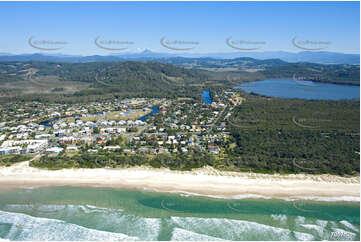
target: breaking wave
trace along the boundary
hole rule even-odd
[[[177,216],[157,218],[147,218],[126,213],[121,209],[99,207],[90,205],[40,205],[18,204],[8,204],[3,207],[6,211],[0,211],[0,238],[7,240],[35,240],[39,241],[52,240],[62,241],[67,240],[173,240],[200,240],[204,241],[227,240],[273,240],[277,241],[282,240],[354,240],[359,238],[359,226],[345,220],[337,221],[329,221],[300,216],[289,216],[281,213],[264,216],[258,222],[226,218],[181,217]]]
[[[4,239],[17,240],[27,240],[42,241],[55,240],[59,241],[70,240],[88,240],[92,241],[97,240],[113,240],[117,241],[128,240],[138,240],[138,238],[125,235],[125,234],[102,231],[91,229],[65,222],[60,220],[44,218],[38,218],[23,214],[0,211],[0,223],[11,225]]]

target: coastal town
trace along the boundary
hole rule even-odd
[[[227,121],[231,113],[233,106],[241,103],[243,99],[235,92],[230,90],[220,94],[211,95],[209,91],[203,91],[201,100],[182,98],[174,99],[140,98],[117,100],[110,102],[96,102],[84,104],[45,104],[36,102],[26,103],[19,103],[10,107],[1,105],[0,142],[0,155],[4,156],[17,154],[21,155],[25,154],[57,156],[66,153],[73,154],[78,152],[97,153],[101,150],[115,152],[123,154],[172,154],[193,152],[194,149],[216,155],[222,152],[224,144],[228,138]]]

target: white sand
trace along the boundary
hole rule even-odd
[[[0,167],[0,189],[13,188],[52,186],[62,186],[66,185],[75,186],[96,186],[103,187],[143,189],[167,192],[179,192],[211,196],[240,198],[245,197],[267,197],[291,199],[294,198],[300,198],[334,200],[346,200],[359,201],[360,191],[360,177],[354,177],[348,178],[330,175],[307,175],[303,174],[293,175],[275,175],[248,173],[228,172],[221,172],[210,167],[200,169],[196,169],[190,172],[171,171],[167,169],[155,169],[147,167],[138,167],[122,169],[98,168],[100,169],[67,169],[52,171],[30,167],[26,161],[9,167]]]

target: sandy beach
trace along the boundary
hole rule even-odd
[[[249,173],[227,172],[221,172],[210,167],[194,170],[189,172],[173,171],[166,169],[157,169],[146,167],[139,167],[119,169],[104,168],[94,169],[66,169],[53,171],[29,167],[29,162],[22,162],[9,167],[0,167],[0,189],[22,188],[52,186],[89,186],[118,188],[141,189],[165,192],[177,192],[187,194],[194,194],[226,198],[240,198],[249,197],[295,199],[306,199],[344,201],[359,201],[360,191],[360,177],[353,177],[349,178],[330,175],[308,175],[304,174],[290,175],[273,175]]]

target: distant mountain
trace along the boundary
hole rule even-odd
[[[317,52],[311,51],[304,51],[299,53],[279,52],[265,52],[261,54],[257,53],[252,54],[249,56],[258,59],[265,59],[278,58],[285,61],[290,62],[308,62],[324,64],[360,64],[360,54],[348,54],[331,52],[321,51]]]
[[[247,57],[264,60],[267,59],[280,59],[284,61],[293,63],[300,62],[309,62],[323,64],[360,64],[360,54],[348,54],[332,52],[322,51],[304,51],[296,53],[287,52],[281,51],[267,51],[265,52],[241,52],[227,53],[211,54],[205,55],[208,57],[225,59],[226,58],[231,59],[229,58],[234,58]]]
[[[74,63],[97,62],[111,62],[131,60],[138,61],[153,61],[168,62],[166,60],[173,58],[209,58],[221,60],[224,59],[234,59],[247,57],[262,60],[275,59],[279,59],[286,62],[296,63],[299,62],[307,62],[323,64],[360,64],[360,54],[348,54],[323,51],[306,51],[295,53],[280,51],[252,52],[213,53],[205,54],[183,53],[160,53],[149,50],[145,50],[137,53],[132,53],[126,52],[103,56],[99,55],[85,56],[68,55],[58,54],[40,54],[42,53],[14,55],[5,53],[0,54],[0,61],[38,61],[57,62]]]
[[[48,56],[37,54],[32,55],[22,55],[23,59],[38,59],[43,61],[21,61],[0,62],[0,96],[6,96],[10,98],[23,97],[27,92],[54,95],[53,91],[54,87],[64,87],[64,94],[72,94],[68,99],[87,97],[101,98],[105,95],[116,94],[125,97],[135,96],[154,97],[177,97],[181,96],[188,97],[199,97],[199,93],[204,86],[208,88],[231,87],[243,82],[276,78],[291,78],[295,76],[307,80],[327,83],[360,85],[360,70],[359,65],[336,64],[330,65],[303,62],[291,63],[278,59],[270,59],[262,60],[245,57],[230,59],[200,58],[171,57],[155,59],[148,57],[142,59],[158,61],[123,61],[115,62],[111,60],[125,60],[116,56],[62,57],[56,55]],[[65,63],[45,61],[45,59],[58,60],[80,60],[87,63]],[[30,95],[28,100],[38,100],[39,96]]]
[[[116,56],[121,58],[124,59],[137,59],[144,58],[155,59],[172,57],[176,57],[179,55],[175,54],[167,53],[162,53],[154,52],[150,50],[147,49],[143,51],[136,53],[122,53],[114,54],[111,56]]]
[[[139,53],[129,53],[117,54],[114,56],[120,57],[124,59],[130,59],[153,58],[153,59],[160,58],[182,57],[187,58],[203,58],[226,59],[232,59],[237,58],[246,57],[263,60],[270,59],[279,59],[288,62],[296,63],[297,62],[308,62],[324,64],[360,64],[360,54],[348,54],[332,52],[322,51],[304,51],[295,53],[280,51],[252,52],[241,52],[219,53],[196,54],[192,53],[161,53],[153,52],[149,50],[144,51]]]

